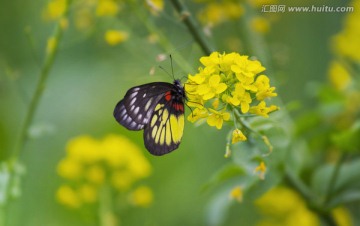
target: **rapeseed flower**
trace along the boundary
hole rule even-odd
[[[218,52],[214,52],[208,56],[199,58],[203,66],[198,69],[198,73],[192,75],[188,74],[188,81],[184,84],[188,99],[188,105],[194,108],[191,115],[189,115],[188,120],[194,122],[198,120],[205,119],[209,125],[221,129],[225,121],[235,120],[232,116],[234,111],[242,115],[251,115],[251,114],[268,117],[268,114],[278,109],[276,105],[266,106],[266,100],[277,95],[275,92],[275,87],[270,87],[270,79],[262,73],[266,70],[259,61],[249,59],[249,57],[236,53],[222,54]]]
[[[62,204],[68,207],[76,209],[89,204],[94,204],[100,201],[100,197],[104,187],[109,187],[113,190],[113,194],[133,193],[132,188],[135,183],[149,176],[151,172],[151,166],[138,147],[125,137],[117,135],[109,135],[100,141],[89,136],[80,136],[75,138],[68,142],[66,150],[66,157],[59,162],[57,169],[58,175],[64,179],[64,184],[59,187],[56,196],[57,200]],[[150,205],[153,199],[151,189],[146,186],[146,197],[138,197],[138,194],[134,199],[138,206],[146,206]]]

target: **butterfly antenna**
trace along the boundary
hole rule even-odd
[[[171,54],[169,55],[171,64],[172,76],[175,81],[174,73],[173,66],[173,64],[172,55]]]
[[[172,78],[174,77],[166,70],[166,69],[161,66],[158,67],[163,70],[166,74]]]

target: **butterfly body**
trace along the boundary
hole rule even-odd
[[[178,148],[182,138],[184,126],[184,101],[186,97],[184,89],[179,80],[175,80],[173,84],[164,82],[158,82],[150,83],[134,87],[128,90],[123,99],[119,101],[114,110],[114,116],[118,123],[130,130],[144,130],[144,143],[149,152],[154,155],[164,155]]]

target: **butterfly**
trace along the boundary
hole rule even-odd
[[[184,87],[181,84],[180,80],[174,80],[173,84],[164,82],[155,82],[142,85],[131,88],[128,90],[123,99],[118,102],[114,110],[113,114],[118,123],[130,130],[144,130],[143,137],[145,146],[150,153],[158,156],[166,154],[171,152],[179,147],[183,135],[184,125],[184,102],[186,98]]]

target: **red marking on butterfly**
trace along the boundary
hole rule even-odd
[[[177,111],[179,111],[184,112],[184,108],[182,104],[176,103],[175,103],[171,106]]]
[[[170,101],[171,99],[171,92],[169,91],[165,93],[165,99],[166,101]]]

